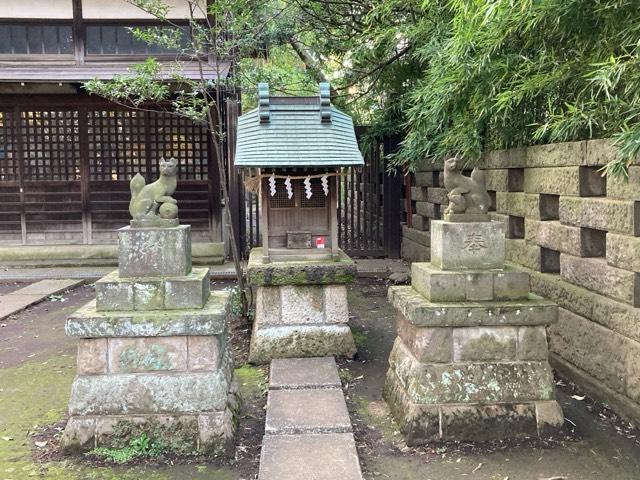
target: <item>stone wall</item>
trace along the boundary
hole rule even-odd
[[[507,261],[531,272],[531,290],[558,303],[560,307],[559,322],[548,331],[553,365],[564,375],[624,416],[640,421],[640,160],[630,167],[629,180],[602,177],[599,169],[616,155],[607,140],[592,140],[490,152],[483,159],[494,219],[504,222],[507,240],[506,253]],[[429,257],[429,224],[432,219],[439,219],[447,201],[439,166],[414,173],[412,180],[412,228],[403,227],[403,257],[411,261],[427,261]]]

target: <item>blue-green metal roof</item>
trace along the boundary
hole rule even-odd
[[[325,94],[318,97],[268,97],[268,92],[264,93],[265,86],[261,86],[260,106],[239,117],[238,122],[235,165],[241,167],[330,167],[364,165],[363,158],[359,150],[351,117],[329,104]],[[324,89],[328,90],[328,86],[323,85]]]

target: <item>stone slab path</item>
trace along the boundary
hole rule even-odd
[[[274,359],[271,364],[265,435],[262,444],[259,476],[258,480],[363,480],[349,416],[335,360],[331,357],[314,358]]]
[[[51,295],[57,294],[83,283],[84,280],[59,279],[59,280],[50,279],[39,281],[0,297],[0,320],[25,309],[30,306],[42,301]]]

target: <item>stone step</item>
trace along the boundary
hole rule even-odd
[[[286,435],[266,435],[263,440],[258,480],[300,480],[304,479],[323,480],[363,480],[353,435],[349,433],[326,433],[320,434]]]
[[[351,432],[351,425],[344,397],[341,390],[334,388],[330,389],[276,390],[269,391],[267,406],[267,412],[265,430],[265,434],[291,434],[314,433],[336,433]]]
[[[259,480],[296,480],[310,478],[317,480],[363,480],[349,416],[336,364],[333,357],[272,359],[266,422],[261,454]]]
[[[0,320],[19,312],[30,306],[45,300],[48,296],[56,294],[75,287],[83,283],[85,280],[77,280],[65,279],[55,280],[50,279],[39,281],[0,297]]]
[[[341,383],[334,357],[313,357],[309,358],[275,359],[271,362],[270,373],[270,382],[269,386],[270,390],[287,389],[326,388],[341,388]]]

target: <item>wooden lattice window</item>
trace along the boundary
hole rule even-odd
[[[292,187],[294,191],[294,195],[290,198],[288,198],[287,190],[286,190],[283,179],[276,179],[276,188],[275,193],[272,197],[270,193],[268,193],[269,201],[269,207],[274,209],[283,208],[294,208],[296,205],[296,199],[295,192],[297,189],[296,181],[292,181]]]
[[[310,181],[312,194],[311,198],[307,199],[304,188],[303,180],[301,180],[300,188],[301,190],[300,194],[301,200],[300,204],[302,208],[324,208],[326,205],[326,201],[327,197],[325,195],[320,178],[311,178]]]
[[[24,161],[24,180],[76,180],[80,178],[80,155],[78,121],[78,111],[46,110],[48,111],[21,111],[22,123],[22,137]]]
[[[127,110],[101,110],[97,111],[89,111],[87,116],[88,124],[88,149],[90,180],[128,180],[138,172],[143,175],[147,174],[146,148],[145,137],[145,120],[144,113]]]
[[[178,160],[178,178],[184,180],[208,180],[208,141],[207,132],[205,128],[189,120],[168,113],[158,112],[149,113],[149,126],[150,150],[153,168],[156,169],[158,161],[161,157],[168,158],[172,157]]]
[[[0,111],[0,180],[7,181],[19,181],[19,166],[14,144],[15,136],[14,117],[11,112],[4,111]]]

